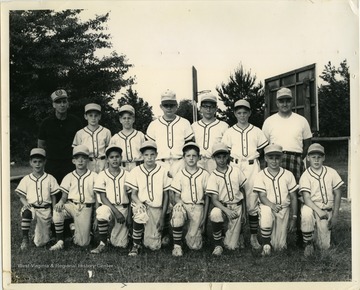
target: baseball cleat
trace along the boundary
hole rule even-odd
[[[261,249],[261,245],[259,243],[256,235],[251,235],[250,240],[251,245],[254,250],[258,250]]]
[[[183,255],[182,247],[179,245],[174,245],[174,247],[172,253],[173,256],[177,256],[178,257]]]
[[[269,244],[265,244],[263,247],[262,256],[267,256],[271,254],[271,246]]]
[[[240,249],[244,249],[245,247],[244,235],[242,234],[240,234],[239,241],[239,245]]]
[[[61,240],[59,240],[56,244],[51,247],[50,246],[50,251],[55,251],[62,250],[64,247],[64,242]]]
[[[167,235],[163,237],[161,241],[161,245],[164,247],[168,246],[170,244],[170,240],[169,235],[168,237]]]
[[[105,243],[102,241],[100,241],[100,242],[97,248],[96,248],[92,250],[91,249],[91,253],[96,254],[98,254],[104,251],[106,247]]]
[[[29,241],[25,239],[24,240],[23,239],[20,247],[21,252],[22,251],[27,249],[29,245]]]
[[[212,255],[219,256],[222,254],[223,250],[224,249],[220,246],[216,246],[213,252],[212,251]]]
[[[314,251],[314,249],[313,244],[307,244],[304,251],[304,255],[305,257],[309,257],[313,255]]]
[[[139,253],[141,246],[137,244],[134,244],[132,249],[129,253],[128,255],[131,256],[137,256]]]

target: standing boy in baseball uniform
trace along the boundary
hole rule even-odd
[[[276,250],[281,250],[287,247],[286,241],[287,237],[287,231],[291,232],[296,228],[297,208],[297,197],[296,193],[298,186],[292,173],[280,166],[283,153],[283,148],[279,145],[275,144],[271,144],[264,148],[265,156],[265,160],[267,163],[267,167],[258,173],[255,179],[253,190],[257,192],[261,201],[260,208],[260,225],[263,242],[263,249],[262,256],[270,255],[271,251],[271,246]]]
[[[88,169],[97,173],[98,173],[104,169],[106,163],[105,148],[110,144],[111,134],[110,130],[98,124],[101,118],[101,106],[94,103],[90,103],[85,106],[85,114],[84,116],[88,123],[88,125],[82,129],[77,132],[74,138],[73,143],[73,147],[80,145],[86,145],[89,149],[89,156]]]
[[[142,163],[142,156],[140,150],[140,146],[145,140],[144,134],[140,131],[134,129],[133,125],[135,121],[135,112],[134,108],[130,105],[123,105],[119,110],[119,120],[122,126],[122,130],[113,136],[110,141],[110,145],[115,145],[121,147],[123,151],[121,166],[126,170],[130,172],[134,167]]]
[[[20,249],[23,250],[27,249],[29,244],[29,231],[33,218],[36,222],[34,240],[35,245],[39,247],[45,245],[49,242],[52,217],[51,211],[51,207],[55,205],[56,201],[55,195],[60,189],[56,179],[51,175],[44,172],[44,169],[46,161],[46,153],[44,149],[40,148],[33,148],[30,153],[30,165],[32,169],[32,173],[23,177],[15,191],[20,198],[20,200],[23,205],[21,212],[21,226],[23,238]]]
[[[301,226],[305,247],[304,256],[312,256],[314,249],[313,243],[314,237],[314,231],[316,227],[317,233],[315,240],[317,246],[322,250],[327,250],[330,246],[331,231],[337,223],[341,199],[341,186],[344,184],[339,175],[334,169],[323,165],[325,158],[325,151],[323,146],[315,142],[309,147],[307,156],[310,166],[303,174],[300,179],[300,192],[303,196],[305,204],[301,208]]]
[[[105,251],[108,235],[109,222],[114,221],[114,225],[111,232],[110,241],[113,246],[126,248],[128,241],[128,235],[129,211],[129,192],[131,191],[126,189],[125,182],[128,172],[120,167],[122,159],[122,149],[116,145],[112,145],[107,148],[105,152],[108,164],[109,167],[99,173],[94,186],[94,191],[100,196],[100,200],[102,205],[97,208],[96,212],[96,216],[99,232],[100,242],[97,248],[93,249],[91,253],[97,254]]]
[[[133,230],[132,234],[133,242],[133,247],[128,256],[137,256],[141,247],[142,235],[144,234],[143,245],[153,250],[158,250],[161,246],[161,235],[163,228],[168,205],[168,193],[171,183],[167,170],[156,162],[157,156],[157,144],[151,141],[146,141],[139,147],[143,157],[144,163],[134,168],[130,173],[126,181],[126,185],[132,189],[131,198],[131,203],[133,214]]]
[[[246,186],[246,178],[239,168],[228,165],[230,156],[228,147],[223,143],[218,143],[213,146],[213,156],[217,164],[217,168],[210,175],[207,186],[206,193],[211,196],[211,199],[214,206],[210,213],[210,220],[212,224],[213,236],[215,244],[214,250],[212,254],[217,256],[221,255],[223,251],[222,238],[222,231],[224,226],[225,218],[226,216],[228,223],[223,243],[226,248],[233,250],[239,248],[239,238],[241,230],[242,219],[244,218],[245,204],[243,201],[244,196],[241,190],[242,187]]]
[[[217,104],[217,100],[216,96],[210,93],[205,93],[200,96],[200,112],[202,115],[202,119],[192,124],[192,128],[194,132],[195,142],[199,145],[200,149],[200,158],[198,162],[198,166],[202,167],[210,173],[216,168],[216,163],[212,156],[212,148],[214,144],[221,142],[222,137],[225,131],[229,128],[228,124],[223,121],[221,121],[216,118]]]
[[[60,186],[62,192],[62,196],[60,200],[55,206],[53,214],[53,219],[55,226],[57,241],[57,243],[50,248],[51,251],[64,249],[64,222],[65,218],[74,218],[74,243],[80,246],[87,246],[90,242],[90,234],[93,209],[97,207],[97,200],[93,189],[97,175],[96,173],[86,168],[89,160],[89,149],[84,145],[78,145],[73,148],[73,162],[75,165],[76,169],[65,176]]]
[[[188,120],[177,115],[176,114],[178,106],[175,93],[171,90],[167,90],[161,94],[161,103],[160,107],[164,114],[160,117],[150,123],[147,130],[146,138],[155,142],[157,146],[158,150],[157,163],[165,167],[168,172],[170,178],[173,178],[178,171],[184,167],[184,161],[182,157],[182,148],[185,143],[192,140],[194,136],[191,126]],[[164,246],[170,243],[169,233],[170,221],[170,213],[174,200],[172,194],[170,194],[170,205],[165,224],[163,242],[162,240]]]
[[[209,205],[209,197],[205,194],[207,182],[210,174],[205,170],[196,166],[199,159],[200,149],[198,145],[192,141],[184,145],[183,150],[183,157],[185,161],[185,168],[179,171],[175,176],[171,184],[171,188],[175,193],[175,205],[173,209],[171,222],[173,234],[174,247],[172,253],[173,256],[182,256],[182,239],[183,227],[187,219],[189,220],[189,224],[186,236],[185,237],[188,248],[196,250],[201,249],[202,245],[202,233],[204,232],[207,213]]]
[[[258,158],[264,147],[268,144],[268,140],[259,128],[249,123],[249,118],[251,114],[250,102],[242,99],[235,102],[234,107],[234,114],[237,119],[237,123],[226,131],[222,139],[222,142],[227,145],[231,153],[230,162],[232,166],[240,168],[244,174],[247,180],[247,189],[245,192],[246,208],[249,219],[250,231],[251,236],[250,241],[252,248],[257,250],[261,248],[257,238],[258,226],[259,226],[258,203],[258,197],[257,193],[253,191],[254,179],[256,175],[260,170],[260,166]]]

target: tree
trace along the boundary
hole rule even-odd
[[[226,108],[225,110],[219,109],[219,118],[225,121],[231,126],[237,122],[233,112],[233,107],[235,102],[240,99],[246,99],[250,104],[252,109],[252,113],[249,121],[256,126],[261,127],[264,120],[264,92],[262,82],[256,84],[256,75],[252,76],[250,71],[246,72],[241,63],[240,66],[231,74],[227,83],[221,83],[221,85],[216,87],[219,96]]]
[[[148,126],[153,119],[153,115],[152,108],[148,103],[141,98],[139,97],[137,92],[132,90],[131,86],[130,89],[129,87],[124,95],[118,100],[118,104],[120,107],[126,104],[128,104],[134,107],[135,111],[135,121],[134,126],[137,130],[142,131],[145,135]]]
[[[327,84],[320,85],[318,89],[319,113],[319,118],[320,136],[332,136],[336,137],[341,136],[350,136],[350,80],[349,67],[346,60],[345,60],[340,63],[340,67],[335,68],[330,61],[325,66],[320,78],[326,82]]]
[[[193,105],[192,100],[186,99],[182,99],[184,100],[180,100],[178,109],[176,113],[178,115],[188,120],[192,125],[193,121]],[[198,118],[200,114],[198,108],[197,111],[197,116]]]
[[[36,145],[38,127],[41,121],[53,111],[50,98],[51,93],[58,88],[64,88],[70,96],[71,111],[81,117],[86,103],[95,102],[101,105],[103,110],[103,116],[102,124],[112,129],[117,121],[107,117],[114,113],[114,109],[108,104],[119,90],[133,83],[133,79],[125,76],[131,66],[124,55],[118,55],[115,51],[101,58],[96,56],[95,52],[104,48],[108,49],[112,47],[109,34],[105,32],[109,14],[101,15],[85,21],[80,21],[81,10],[66,10],[58,12],[50,10],[15,10],[10,12],[10,74],[11,148],[12,155],[18,155],[27,156],[28,148],[24,148],[24,144],[32,147]],[[26,130],[26,135],[21,133]]]

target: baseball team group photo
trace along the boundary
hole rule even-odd
[[[238,57],[229,75],[211,87],[203,80],[204,68],[196,59],[187,69],[189,93],[185,94],[180,81],[167,82],[153,75],[153,81],[146,85],[153,93],[149,96],[136,89],[141,83],[132,70],[135,65],[140,76],[146,65],[135,63],[111,43],[120,35],[110,32],[116,13],[91,14],[85,9],[45,9],[37,10],[9,9],[7,13],[9,38],[9,129],[8,186],[3,186],[3,195],[7,194],[9,231],[3,235],[8,241],[9,276],[4,277],[4,287],[37,283],[119,283],[125,286],[132,283],[213,282],[349,282],[353,281],[351,159],[353,148],[351,134],[354,130],[350,117],[353,84],[352,77],[358,71],[349,55],[320,62],[298,62],[270,72],[264,70],[261,82],[257,78],[258,72],[248,68],[246,55]],[[181,53],[162,52],[167,63]]]

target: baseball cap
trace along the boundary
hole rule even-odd
[[[220,142],[221,143],[217,143],[213,145],[212,150],[212,156],[215,156],[216,154],[223,153],[230,153],[230,152],[228,148],[224,143]]]
[[[134,115],[135,115],[135,108],[134,110],[133,106],[129,105],[124,105],[120,107],[119,112],[119,113],[126,112],[130,113]]]
[[[210,93],[204,93],[200,95],[200,105],[203,102],[211,102],[216,104],[217,102],[217,98],[214,94]]]
[[[242,107],[241,106],[245,107],[249,109],[251,109],[250,104],[249,102],[243,99],[239,99],[241,100],[236,101],[234,105],[234,109],[238,107]]]
[[[40,148],[33,148],[30,153],[30,157],[32,157],[36,155],[40,155],[41,156],[46,157],[46,151],[44,149]]]
[[[161,96],[161,104],[177,104],[176,96],[175,92],[172,91],[168,89],[162,93]]]
[[[264,149],[264,151],[265,155],[270,154],[276,154],[281,155],[283,154],[283,150],[282,146],[281,146],[277,144],[271,144],[267,146]]]
[[[85,113],[87,113],[89,111],[96,111],[101,112],[101,106],[97,104],[93,103],[90,103],[86,105],[85,108]]]
[[[308,155],[312,153],[316,153],[325,154],[325,151],[323,146],[318,143],[314,143],[310,145],[308,149]]]
[[[151,149],[149,148],[156,150],[157,150],[157,146],[156,143],[150,140],[146,140],[148,141],[144,141],[140,147],[140,151],[142,154],[145,150],[146,149]]]
[[[276,99],[292,98],[292,93],[290,89],[286,88],[281,88],[277,91],[276,95]]]
[[[73,148],[73,154],[72,154],[73,156],[80,155],[84,155],[89,156],[89,148],[87,146],[83,145],[78,145]]]
[[[51,94],[51,98],[53,102],[54,102],[59,99],[66,98],[68,98],[68,96],[65,90],[61,89],[55,91]]]
[[[119,152],[121,156],[123,150],[122,149],[121,147],[115,145],[111,145],[107,147],[105,151],[105,155],[108,157],[109,154],[113,151]]]
[[[182,149],[183,152],[185,152],[187,148],[191,149],[191,148],[195,149],[199,154],[200,150],[200,147],[194,142],[188,142],[186,143],[185,143]]]

